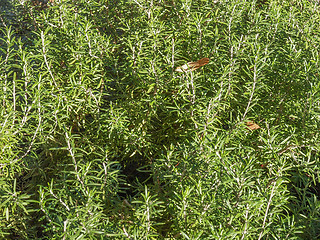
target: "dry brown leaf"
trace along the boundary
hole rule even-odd
[[[209,63],[209,58],[203,58],[195,62],[188,62],[188,63],[176,68],[175,71],[180,72],[184,72],[193,71],[199,68],[200,67],[205,65]]]
[[[246,124],[247,128],[253,131],[254,130],[262,128],[257,124],[252,121],[250,121],[246,122]]]

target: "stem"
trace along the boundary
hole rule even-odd
[[[272,190],[270,196],[267,206],[267,207],[264,218],[261,232],[260,233],[258,240],[260,240],[262,237],[263,232],[265,228],[267,217],[269,211],[273,196],[274,196],[274,192],[276,183],[276,181],[274,181],[273,184]]]

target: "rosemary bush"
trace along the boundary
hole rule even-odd
[[[236,1],[152,1],[60,0],[50,1],[17,1],[3,1],[0,34],[0,107],[1,111],[0,156],[0,237],[6,239],[316,239],[320,238],[319,207],[320,93],[319,70],[319,27],[320,7],[318,1],[294,0],[285,2],[276,0]],[[174,68],[204,57],[210,58],[210,63],[192,72],[176,72]],[[249,121],[259,125],[260,129],[250,130]]]

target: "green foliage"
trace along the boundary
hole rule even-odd
[[[319,239],[319,193],[320,109],[319,54],[320,35],[318,26],[320,11],[318,1],[296,0],[286,1],[190,1],[97,1],[33,1],[10,1],[2,7],[0,35],[0,200],[0,237],[6,239],[290,239]],[[210,58],[210,63],[195,71],[179,73],[174,71],[176,67],[204,57]],[[250,120],[262,128],[250,131],[246,125]]]

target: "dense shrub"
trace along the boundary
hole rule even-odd
[[[320,238],[319,209],[320,92],[319,69],[319,27],[320,7],[317,1],[292,0],[286,2],[274,0],[266,1],[152,1],[61,0],[39,1],[3,1],[0,34],[0,105],[1,115],[0,150],[0,237],[7,239],[273,239],[316,239]],[[176,72],[175,67],[204,57],[210,58],[210,63],[194,71]]]

